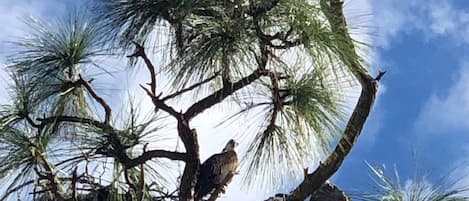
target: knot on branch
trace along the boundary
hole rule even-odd
[[[132,54],[127,56],[128,58],[133,57],[143,57],[145,54],[144,47],[135,41],[132,41],[132,42],[135,46],[135,52]]]

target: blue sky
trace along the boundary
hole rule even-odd
[[[404,178],[412,177],[416,170],[416,163],[421,164],[437,179],[459,165],[458,175],[469,175],[469,1],[459,0],[438,1],[434,0],[411,0],[407,1],[395,0],[346,0],[346,14],[355,35],[360,39],[369,40],[374,48],[368,55],[373,71],[386,69],[387,73],[383,79],[381,92],[372,114],[356,146],[333,180],[345,189],[363,189],[372,184],[364,160],[376,165],[385,164],[389,167],[397,165]],[[27,14],[45,19],[62,15],[66,7],[77,1],[55,0],[1,0],[0,5],[0,23],[3,27],[0,33],[0,40],[2,44],[7,40],[23,35],[24,27],[19,19]],[[225,199],[242,196],[246,199],[263,198],[263,194],[249,193],[239,190],[239,184],[236,180]],[[203,158],[222,148],[222,145],[211,146],[202,153]],[[7,46],[0,44],[0,63],[4,63],[4,55],[8,54]],[[203,143],[213,143],[211,136],[201,136]],[[200,122],[202,128],[210,130],[208,126]],[[465,183],[469,186],[469,178],[466,177]],[[0,76],[5,80],[5,73]]]

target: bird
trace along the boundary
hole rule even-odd
[[[237,154],[235,150],[238,144],[235,140],[230,139],[221,153],[215,154],[208,158],[205,162],[200,165],[199,172],[195,188],[195,201],[201,200],[205,196],[218,188],[224,188],[230,182],[232,178],[237,172],[239,165]]]

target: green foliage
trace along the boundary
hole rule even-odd
[[[327,154],[332,146],[332,142],[341,132],[340,124],[344,121],[345,116],[342,93],[340,87],[331,74],[330,69],[317,67],[301,75],[295,75],[296,71],[290,71],[291,75],[279,86],[282,94],[280,98],[281,103],[276,102],[275,98],[265,104],[256,105],[268,114],[262,118],[265,120],[253,141],[250,145],[244,162],[247,167],[244,179],[250,185],[259,185],[265,188],[269,186],[280,186],[286,183],[283,179],[290,179],[301,174],[303,169],[307,167],[319,157]],[[265,84],[268,89],[267,93],[263,93],[264,99],[271,97],[272,86]]]
[[[156,0],[152,1],[130,0],[100,0],[96,6],[96,16],[103,24],[112,41],[118,41],[123,47],[124,51],[130,47],[132,41],[136,41],[143,44],[154,29],[165,21],[172,24],[179,23],[187,16],[194,12],[202,12],[211,5],[216,3],[216,1],[204,0]]]
[[[91,105],[98,104],[106,108],[104,101],[92,89],[92,78],[85,74],[87,70],[97,68],[96,57],[110,54],[108,47],[118,45],[116,49],[128,52],[135,50],[129,47],[133,41],[143,45],[154,37],[171,42],[167,46],[157,47],[163,61],[168,56],[170,62],[160,61],[163,66],[155,70],[172,83],[175,92],[193,84],[199,84],[216,73],[216,78],[207,82],[210,94],[222,88],[222,94],[215,94],[222,101],[233,94],[242,111],[237,116],[257,109],[261,117],[250,123],[258,126],[255,132],[246,135],[255,135],[254,141],[245,142],[248,146],[243,173],[248,184],[270,187],[284,184],[287,177],[294,177],[303,173],[303,169],[327,153],[340,134],[344,119],[344,95],[342,91],[344,79],[349,79],[350,74],[360,70],[355,64],[362,62],[353,49],[353,42],[332,30],[326,17],[316,1],[298,0],[260,1],[162,0],[100,0],[96,5],[94,20],[81,13],[75,12],[67,20],[46,24],[33,19],[27,23],[33,32],[29,37],[16,42],[8,67],[13,81],[11,96],[13,103],[3,108],[0,121],[0,148],[10,151],[0,156],[0,177],[7,178],[7,173],[19,168],[30,171],[39,166],[53,169],[55,179],[75,173],[84,175],[92,180],[99,179],[100,184],[85,184],[97,189],[108,189],[113,200],[123,200],[126,191],[148,199],[154,195],[149,189],[164,189],[170,181],[162,171],[167,170],[163,162],[155,158],[130,168],[124,166],[125,162],[140,156],[149,146],[161,143],[157,135],[163,123],[156,112],[145,118],[132,102],[125,118],[111,122],[95,120],[100,112]],[[251,84],[243,84],[243,90],[230,92],[236,81],[250,75],[254,72],[264,73]],[[167,103],[155,93],[155,106]],[[192,93],[192,100],[200,100],[204,94]],[[69,188],[73,182],[56,182]],[[87,172],[90,165],[95,169],[97,173]],[[170,34],[157,31],[163,29],[169,30]],[[58,117],[70,117],[67,121]],[[66,158],[59,156],[65,151]],[[107,175],[107,180],[100,182]]]
[[[223,73],[226,79],[239,78],[253,70],[256,65],[254,52],[258,51],[256,36],[250,24],[251,22],[241,13],[239,17],[233,17],[234,12],[242,12],[239,10],[230,12],[228,8],[218,8],[213,10],[215,16],[199,16],[195,15],[188,18],[185,22],[187,33],[183,33],[188,37],[187,45],[183,48],[182,53],[178,58],[176,58],[170,69],[175,75],[176,83],[195,83],[208,77],[216,73]]]
[[[410,180],[403,183],[402,182],[396,169],[394,169],[394,175],[390,176],[385,168],[375,167],[368,164],[376,183],[376,191],[371,193],[361,193],[356,196],[356,200],[371,201],[465,201],[469,199],[469,188],[458,188],[453,185],[446,184],[444,180],[440,181],[441,183],[432,184],[425,177],[417,178],[414,180]]]
[[[11,76],[15,83],[15,93],[14,98],[18,108],[27,114],[34,111],[37,114],[45,113],[58,115],[63,114],[73,114],[78,113],[83,115],[91,113],[84,89],[76,83],[80,74],[89,66],[94,66],[93,58],[103,54],[103,38],[97,24],[86,19],[86,15],[75,12],[65,22],[57,21],[52,24],[45,24],[37,20],[32,19],[27,23],[30,29],[35,31],[29,37],[13,43],[16,47],[10,57],[10,65],[7,67],[12,71]]]

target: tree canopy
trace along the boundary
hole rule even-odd
[[[7,69],[11,76],[11,103],[2,107],[0,113],[0,174],[6,190],[1,200],[13,198],[15,194],[41,200],[129,200],[191,200],[200,164],[198,133],[191,125],[191,120],[217,105],[230,103],[240,110],[226,117],[254,125],[255,129],[247,130],[245,135],[253,136],[252,140],[241,142],[247,145],[240,174],[246,185],[275,188],[291,176],[305,175],[304,181],[287,196],[286,200],[303,200],[322,186],[338,169],[356,141],[371,110],[383,72],[374,78],[369,74],[367,64],[355,49],[363,43],[351,39],[342,9],[344,2],[337,0],[252,0],[248,1],[172,0],[100,0],[92,5],[94,12],[75,11],[65,19],[49,22],[32,19],[28,23],[32,33],[22,40],[14,41]],[[151,114],[143,119],[139,109],[130,101],[125,118],[119,118],[106,97],[99,93],[95,84],[100,77],[90,72],[100,71],[112,75],[112,71],[99,62],[116,55],[120,57],[127,56],[129,69],[142,67],[148,69],[147,80],[139,80],[141,89],[147,94],[146,98],[151,99],[154,108],[146,108]],[[162,118],[170,119],[177,129],[164,135],[178,138],[183,146],[178,150],[158,149],[159,140],[147,140],[163,127]],[[350,118],[346,116],[345,90],[355,84],[361,87],[361,94]],[[164,171],[165,167],[184,166],[180,171],[181,176],[172,182]],[[315,161],[322,161],[313,172],[303,171]],[[246,118],[245,114],[255,112],[259,118]],[[181,101],[188,104],[187,108],[180,108]],[[175,189],[170,189],[168,183],[176,184]],[[169,89],[163,87],[166,83],[171,84]]]

